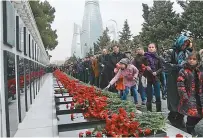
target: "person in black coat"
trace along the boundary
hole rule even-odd
[[[189,48],[190,44],[190,41],[188,37],[183,35],[180,35],[177,39],[173,47],[173,50],[169,51],[168,55],[170,55],[167,59],[164,65],[167,70],[168,74],[167,81],[167,103],[169,111],[170,111],[168,115],[168,119],[172,125],[178,128],[182,128],[185,127],[184,120],[184,115],[180,114],[178,111],[178,107],[180,99],[179,94],[178,96],[177,81],[179,70],[182,69],[188,54],[189,53],[191,52]]]
[[[108,85],[108,79],[109,81],[108,77],[108,73],[107,75],[108,70],[106,69],[108,69],[107,65],[108,67],[109,57],[108,51],[107,49],[103,49],[102,54],[99,58],[98,63],[99,61],[99,72],[100,76],[99,79],[100,77],[99,83],[99,87],[103,89],[104,88]]]
[[[107,70],[108,78],[108,82],[110,82],[115,75],[114,70],[115,67],[116,69],[116,64],[122,59],[126,57],[125,54],[124,54],[119,51],[119,47],[118,45],[114,45],[113,48],[113,53],[110,55],[108,65],[108,72]],[[111,88],[110,91],[116,92],[116,90],[113,86],[111,91]]]
[[[133,65],[136,66],[139,71],[139,76],[138,74],[139,79],[138,92],[139,93],[140,93],[142,101],[142,105],[145,105],[146,103],[146,94],[145,89],[143,85],[141,80],[143,75],[142,64],[147,65],[147,60],[145,56],[144,55],[144,48],[142,47],[138,47],[136,50],[136,56],[132,62]]]

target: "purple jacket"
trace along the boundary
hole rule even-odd
[[[119,76],[123,76],[124,80],[124,85],[128,87],[132,87],[132,86],[136,85],[136,81],[135,78],[137,79],[139,73],[138,69],[134,66],[135,65],[129,64],[126,69],[122,70],[120,69],[113,79],[110,81],[110,85],[112,85],[121,77]]]

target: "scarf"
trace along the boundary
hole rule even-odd
[[[150,68],[151,66],[152,71],[156,71],[156,65],[154,64],[156,64],[155,60],[157,59],[157,54],[155,53],[147,52],[143,55],[147,58]]]

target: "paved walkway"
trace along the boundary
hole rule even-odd
[[[53,78],[52,74],[48,74],[45,76],[45,80],[44,84],[41,89],[34,102],[27,113],[26,112],[26,116],[23,121],[23,122],[19,124],[17,133],[16,133],[14,137],[58,137],[57,123],[55,111],[53,85]]]

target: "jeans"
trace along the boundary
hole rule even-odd
[[[141,80],[142,79],[139,79],[138,92],[138,94],[139,92],[141,96],[142,102],[146,101],[146,97],[145,88],[144,88],[142,83]]]
[[[160,82],[157,81],[153,83],[152,82],[148,82],[147,85],[147,92],[146,90],[147,94],[147,102],[151,103],[152,101],[153,93],[153,89],[154,87],[154,92],[156,100],[156,102],[161,102],[160,95]]]
[[[124,91],[123,92],[122,98],[120,99],[125,100],[127,100],[127,96],[130,90],[132,90],[134,99],[134,103],[138,103],[137,95],[137,91],[136,86],[128,87],[126,86]]]

